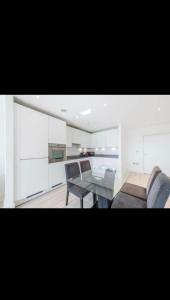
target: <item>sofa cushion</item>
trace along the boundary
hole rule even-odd
[[[133,196],[129,195],[125,193],[119,192],[115,198],[114,199],[111,208],[146,208],[147,206],[147,202]]]
[[[133,184],[129,183],[126,182],[122,187],[120,191],[127,194],[134,196],[141,199],[146,200],[147,198],[146,192],[146,188]]]
[[[146,192],[147,197],[149,193],[154,182],[154,181],[159,173],[161,172],[160,168],[157,166],[153,168],[152,172],[148,181],[146,191]]]
[[[156,178],[152,186],[147,199],[147,207],[150,208],[164,208],[165,205],[168,198],[170,194],[170,178],[165,175],[166,174],[160,173],[159,173]]]

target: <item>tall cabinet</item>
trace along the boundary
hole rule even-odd
[[[41,193],[48,188],[48,116],[39,112],[15,103],[15,178],[16,182],[15,187],[15,200],[17,200],[29,197],[33,195]]]

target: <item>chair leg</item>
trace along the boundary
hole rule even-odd
[[[83,198],[80,198],[80,208],[84,209],[83,208]]]
[[[68,189],[67,191],[66,200],[66,207],[68,205],[69,193]]]
[[[96,201],[96,195],[97,194],[93,193],[93,207],[95,205]]]

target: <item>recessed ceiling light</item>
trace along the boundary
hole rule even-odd
[[[66,111],[67,113],[67,109],[61,109],[61,112],[65,113]]]
[[[35,97],[38,99],[41,97],[38,95]]]
[[[107,107],[108,104],[107,105],[105,102],[104,107]]]
[[[91,114],[91,109],[88,109],[79,113],[82,115],[86,115]]]
[[[161,110],[159,106],[157,109],[157,111],[160,111]]]

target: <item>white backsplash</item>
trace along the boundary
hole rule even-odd
[[[105,150],[103,150],[100,148],[98,148],[98,150],[90,148],[91,149],[87,149],[87,151],[91,152],[95,152],[95,154],[113,155],[117,155],[118,154],[118,150],[116,149],[117,150],[113,150],[110,148],[105,148]],[[73,147],[71,147],[67,148],[67,156],[75,156],[80,154],[79,147],[80,149],[80,145],[73,144]]]
[[[114,150],[111,149],[113,148],[103,148],[106,150],[102,150],[102,148],[98,148],[98,150],[94,149],[95,154],[99,154],[110,155],[118,155],[118,149]]]
[[[68,147],[67,150],[67,156],[75,156],[80,154],[79,147],[80,149],[80,145],[73,144],[73,146],[72,147]]]

